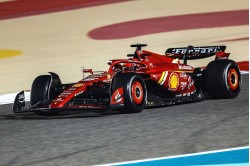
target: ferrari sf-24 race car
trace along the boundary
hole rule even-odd
[[[130,46],[136,48],[135,53],[127,55],[128,59],[113,59],[108,63],[109,67],[108,71],[102,72],[95,72],[90,69],[84,69],[83,72],[89,75],[75,83],[63,84],[57,74],[49,72],[50,75],[39,75],[33,82],[30,94],[30,106],[25,108],[25,99],[24,91],[18,93],[14,102],[13,109],[13,113],[34,112],[39,115],[55,115],[62,111],[74,111],[84,112],[88,110],[105,112],[117,110],[122,113],[136,113],[140,112],[146,107],[155,107],[198,101],[205,98],[222,99],[238,97],[241,87],[241,77],[239,68],[234,61],[228,59],[230,53],[225,52],[226,46],[213,46],[195,47],[191,46],[180,48],[170,48],[166,50],[165,55],[161,55],[141,49],[147,44],[135,44]],[[214,55],[216,59],[212,61],[205,67],[201,67],[195,68],[187,64],[187,60],[194,60],[209,57]]]

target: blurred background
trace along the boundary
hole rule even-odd
[[[190,0],[188,1],[154,0],[56,0],[52,1],[46,0],[41,1],[27,0],[0,0],[0,70],[1,82],[0,95],[16,92],[25,89],[30,89],[32,82],[36,76],[46,74],[51,71],[59,74],[63,83],[75,82],[82,78],[81,67],[88,68],[95,70],[108,70],[107,62],[111,59],[126,58],[127,53],[132,53],[134,49],[130,48],[130,44],[137,43],[145,43],[149,45],[144,49],[161,54],[164,54],[167,48],[172,47],[182,47],[190,45],[198,46],[223,45],[227,45],[227,52],[231,53],[230,58],[238,62],[249,60],[249,45],[248,41],[249,27],[248,0],[208,0]],[[208,62],[212,60],[211,58],[200,60],[187,62],[195,66],[206,66]]]

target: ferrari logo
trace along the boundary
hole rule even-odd
[[[176,90],[179,84],[179,79],[177,74],[176,73],[172,73],[169,78],[169,89],[172,90]]]

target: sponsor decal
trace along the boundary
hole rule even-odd
[[[169,78],[169,90],[173,91],[176,90],[179,84],[179,78],[177,74],[175,73],[171,73],[170,77]]]
[[[192,54],[201,54],[199,53],[206,54],[210,54],[218,52],[218,49],[219,51],[220,47],[201,47],[199,48],[194,48],[194,50],[189,50],[189,52],[187,53]],[[175,48],[177,49],[173,49],[172,53],[175,54],[185,54],[187,50],[187,48]]]
[[[76,90],[76,88],[70,88],[67,90],[72,91]]]
[[[149,105],[154,105],[156,103],[148,101],[147,102],[146,104]]]
[[[184,95],[182,94],[176,94],[175,97],[182,97]]]
[[[61,94],[65,94],[68,95],[72,93],[71,91],[65,91]]]
[[[88,77],[88,78],[83,79],[83,81],[92,81],[98,79],[96,78],[92,78]]]
[[[194,69],[190,66],[182,65],[178,65],[179,69],[184,70],[192,70]]]
[[[219,57],[219,56],[215,58],[218,60],[225,60],[229,58],[227,57],[221,57],[223,56]]]
[[[184,73],[180,73],[180,77],[183,78],[187,78],[187,74]]]
[[[189,96],[189,97],[193,94],[195,93],[193,92],[187,92],[189,93],[178,94],[174,96],[177,97],[184,97]]]
[[[193,86],[194,82],[191,78],[190,76],[188,79],[189,84],[188,86],[188,90],[189,89]]]
[[[107,79],[111,79],[111,75],[109,73],[107,76]]]
[[[187,86],[187,82],[182,82],[179,84],[183,87]]]
[[[120,102],[122,100],[122,96],[119,92],[118,89],[114,99],[116,103],[117,102]]]
[[[54,101],[58,101],[59,102],[64,100],[60,97],[58,98]]]
[[[75,96],[77,96],[83,93],[83,91],[79,91],[81,92],[75,93]]]
[[[79,106],[79,108],[90,109],[94,109],[103,108],[101,106],[87,105],[81,105],[83,106]]]
[[[62,92],[67,93],[72,93],[74,91],[65,90]]]
[[[68,97],[70,95],[61,94],[57,97]]]
[[[123,93],[123,88],[121,88],[123,87],[119,88],[116,90],[115,91],[112,96],[111,101],[112,105],[113,104],[123,103],[124,102]]]
[[[85,85],[83,84],[85,83],[77,83],[75,84],[71,87],[77,88]]]
[[[102,75],[92,75],[87,78],[100,78],[104,76]]]
[[[168,71],[164,71],[163,73],[162,71],[162,74],[160,78],[157,83],[161,85],[163,85],[166,80],[168,73]]]

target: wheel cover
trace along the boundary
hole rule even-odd
[[[131,93],[132,99],[134,103],[139,105],[140,104],[143,102],[144,95],[143,88],[140,82],[139,81],[135,81],[132,85],[131,89]]]
[[[228,73],[227,79],[229,86],[230,89],[235,91],[235,89],[236,91],[239,85],[239,76],[235,68],[231,68]]]

